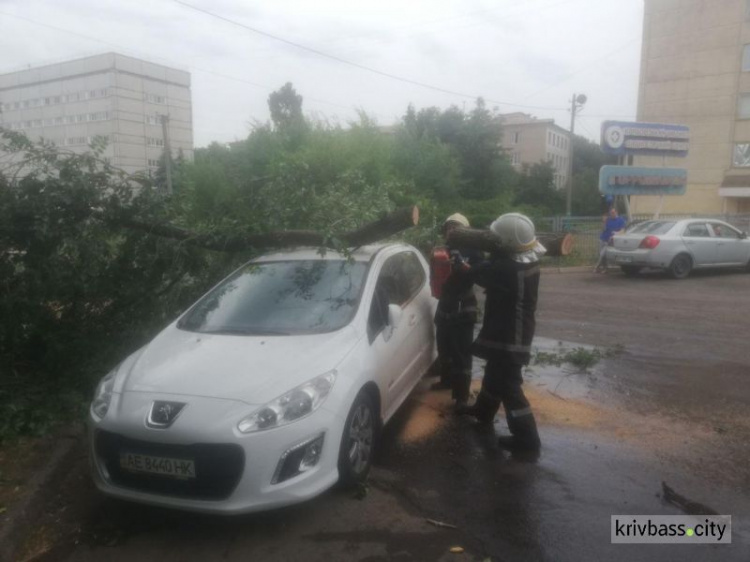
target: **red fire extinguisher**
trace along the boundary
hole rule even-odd
[[[445,282],[451,274],[451,266],[450,255],[448,249],[444,247],[439,247],[434,249],[431,256],[430,264],[431,276],[430,281],[432,296],[439,299],[442,293],[442,289]]]

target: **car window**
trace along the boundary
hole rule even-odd
[[[417,276],[412,270],[411,274],[406,273],[413,269],[413,263],[409,255],[415,260],[420,269],[422,269],[417,258],[412,252],[404,252],[390,257],[384,263],[379,274],[368,319],[368,330],[371,340],[388,324],[388,306],[393,303],[402,306],[412,298]],[[424,283],[424,274],[423,270],[419,287]]]
[[[634,225],[627,233],[657,234],[666,234],[676,223],[673,221],[647,221]]]
[[[719,238],[732,239],[739,239],[740,236],[739,233],[732,228],[727,225],[716,223],[709,223],[712,229],[715,236]]]
[[[692,223],[687,226],[685,230],[684,236],[693,237],[711,237],[707,225],[704,223]]]
[[[178,323],[178,328],[203,333],[260,334],[273,334],[284,335],[327,332],[339,329],[350,321],[358,307],[367,267],[366,263],[341,260],[296,260],[288,261],[251,263],[242,268],[198,302]]]
[[[426,281],[424,269],[416,254],[412,252],[406,252],[399,255],[403,256],[403,272],[404,280],[409,292],[409,299],[413,298],[422,288]]]

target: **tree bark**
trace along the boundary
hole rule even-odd
[[[145,232],[152,235],[179,240],[189,245],[217,251],[232,252],[244,251],[252,249],[303,246],[313,246],[322,247],[329,244],[324,235],[316,231],[304,230],[272,231],[267,233],[226,236],[198,233],[167,224],[150,224],[131,219],[119,218],[111,222],[116,225]],[[347,247],[355,247],[379,241],[416,225],[419,220],[419,212],[417,206],[413,206],[397,210],[359,228],[338,237]]]
[[[450,246],[469,248],[487,252],[502,252],[509,250],[502,246],[499,239],[489,230],[464,228],[452,230],[447,241]],[[574,239],[570,233],[537,233],[537,239],[548,250],[546,255],[557,257],[569,255],[573,249]]]

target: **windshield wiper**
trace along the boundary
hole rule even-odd
[[[225,327],[219,329],[207,330],[203,333],[214,334],[246,335],[292,335],[288,332],[266,329],[243,328]]]

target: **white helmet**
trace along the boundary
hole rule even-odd
[[[460,225],[465,228],[469,228],[470,224],[467,218],[463,215],[459,213],[455,213],[450,216],[444,221],[443,226],[447,225],[449,223],[455,223]]]
[[[532,221],[526,216],[519,213],[510,213],[499,216],[491,225],[490,229],[500,240],[502,245],[510,250],[511,252],[518,253],[528,252],[537,248],[538,244],[535,233],[535,227]]]

